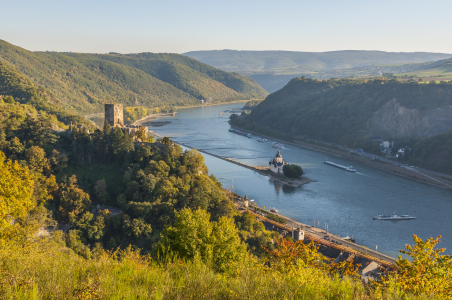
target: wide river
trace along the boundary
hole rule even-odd
[[[307,177],[318,181],[307,184],[300,188],[294,188],[273,182],[268,178],[250,170],[214,157],[204,154],[206,165],[226,189],[233,184],[234,191],[243,196],[247,195],[262,207],[276,207],[280,213],[301,222],[323,228],[328,224],[329,232],[342,236],[353,235],[357,243],[397,258],[398,249],[403,249],[406,243],[413,244],[413,233],[424,239],[442,235],[440,247],[446,248],[446,254],[452,254],[452,191],[442,189],[413,181],[359,164],[353,166],[359,171],[352,173],[323,164],[325,157],[332,161],[347,166],[351,165],[352,161],[289,145],[280,151],[285,161],[302,166]],[[222,105],[184,109],[180,109],[176,116],[155,119],[149,129],[160,135],[168,136],[175,141],[206,152],[234,159],[243,163],[256,166],[268,166],[268,161],[276,155],[277,149],[271,147],[271,142],[259,143],[256,136],[248,138],[229,132],[228,113],[219,114],[223,111],[242,108],[243,104]],[[390,214],[394,212],[401,214],[407,213],[416,216],[417,220],[391,221],[380,221],[371,219],[378,214]]]

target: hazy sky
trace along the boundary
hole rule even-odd
[[[451,23],[452,1],[402,1],[336,0],[260,1],[170,0],[153,1],[79,0],[0,0],[0,38],[28,50],[90,52],[104,53],[109,52],[133,53],[142,52],[174,52],[179,53],[196,50],[230,49],[251,50],[329,51],[351,49],[407,52],[420,51],[452,53],[452,28]]]

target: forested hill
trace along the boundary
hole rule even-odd
[[[104,103],[118,102],[128,106],[147,106],[145,107],[180,105],[191,105],[199,103],[199,99],[209,99],[213,101],[257,98],[266,96],[267,92],[250,78],[237,74],[219,70],[181,55],[173,54],[152,54],[148,53],[131,55],[110,54],[102,55],[44,52],[31,52],[0,40],[0,61],[6,62],[29,77],[35,84],[42,85],[61,101],[62,106],[73,112],[80,113],[86,113],[102,111]]]
[[[12,104],[16,103],[30,106],[30,110],[35,110],[41,114],[47,114],[55,116],[58,120],[53,123],[63,122],[57,125],[64,127],[72,122],[75,124],[84,124],[90,126],[89,121],[79,116],[69,113],[62,107],[61,102],[57,99],[48,91],[43,87],[35,84],[26,76],[8,64],[0,61],[0,103],[6,102]],[[23,110],[19,108],[15,110]]]
[[[394,124],[395,129],[405,128],[409,129],[417,124],[418,120],[424,121],[425,113],[448,113],[452,104],[452,83],[432,84],[405,83],[394,80],[328,80],[320,81],[301,77],[293,79],[283,89],[271,94],[252,111],[245,119],[236,121],[250,127],[260,127],[291,134],[295,136],[306,136],[313,139],[339,143],[343,145],[362,147],[364,139],[371,134],[371,121],[375,122],[376,127],[385,129],[387,124]],[[383,117],[379,119],[379,114],[383,111]],[[442,107],[448,108],[443,110],[437,110]],[[390,110],[388,114],[384,109]],[[403,122],[414,122],[408,124]],[[428,123],[423,127],[428,127]]]

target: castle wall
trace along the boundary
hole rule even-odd
[[[123,113],[123,105],[121,104],[105,104],[105,120],[111,125],[109,126],[115,127],[117,126],[122,127],[124,126]]]

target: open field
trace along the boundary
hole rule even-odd
[[[411,72],[398,74],[396,75],[397,77],[404,76],[410,76],[427,77],[438,78],[438,80],[451,80],[452,78],[452,65],[447,65],[449,66],[441,66],[441,67],[422,70],[415,71]]]

